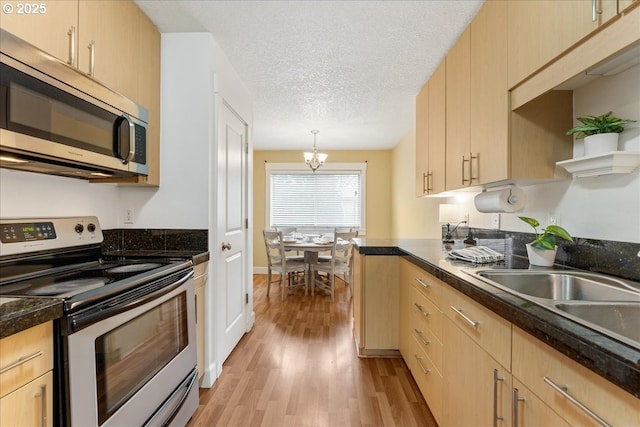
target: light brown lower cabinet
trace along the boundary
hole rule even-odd
[[[439,426],[557,427],[610,425],[615,426],[640,426],[640,400],[517,327],[405,259],[400,259],[400,345],[401,353]]]
[[[0,426],[15,427],[49,426],[53,425],[53,387],[52,383],[53,355],[53,335],[52,322],[46,322],[4,338],[0,340]]]
[[[197,359],[198,379],[200,380],[204,373],[204,358],[205,336],[205,327],[204,323],[205,315],[205,288],[207,280],[207,271],[208,261],[194,266],[195,295],[196,315],[196,331],[197,353]]]

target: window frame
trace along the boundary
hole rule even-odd
[[[366,178],[367,162],[339,163],[335,163],[325,164],[320,168],[314,172],[304,163],[273,163],[265,162],[265,228],[273,228],[270,222],[271,202],[270,192],[271,186],[271,176],[274,172],[278,173],[313,174],[331,174],[349,172],[360,174],[360,200],[361,206],[359,235],[362,236],[366,235]],[[326,230],[328,227],[318,227],[316,228],[308,227],[309,230]]]

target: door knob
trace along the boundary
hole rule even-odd
[[[222,248],[223,252],[225,250],[230,250],[232,249],[232,245],[229,243],[222,243]]]

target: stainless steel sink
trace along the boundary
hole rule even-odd
[[[640,293],[632,291],[630,287],[622,281],[605,276],[591,273],[524,270],[510,270],[506,271],[485,270],[475,273],[481,277],[489,280],[518,293],[544,299],[557,300],[604,301],[633,301],[640,302]]]
[[[640,303],[635,303],[563,303],[556,304],[556,308],[572,316],[598,326],[606,331],[611,331],[619,336],[628,338],[637,343],[640,343]]]
[[[468,269],[463,271],[472,276],[505,291],[518,296],[592,329],[640,349],[640,284],[595,273],[569,270],[514,270]]]

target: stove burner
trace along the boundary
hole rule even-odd
[[[150,270],[161,266],[163,264],[157,263],[142,263],[140,264],[133,264],[123,265],[107,269],[106,272],[112,274],[117,273],[121,273],[140,272]]]
[[[64,294],[68,296],[103,286],[108,282],[108,278],[98,278],[74,279],[67,281],[50,284],[32,289],[26,292],[30,295],[39,296],[55,296]]]

